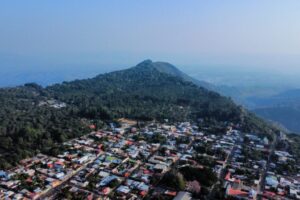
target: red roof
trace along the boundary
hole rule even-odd
[[[146,196],[147,192],[145,191],[141,191],[140,194],[142,196]]]
[[[109,187],[105,187],[102,191],[104,194],[108,194],[110,192],[110,188]]]
[[[93,194],[90,194],[87,198],[88,200],[92,200],[93,198]]]
[[[239,180],[241,179],[231,178],[231,174],[232,173],[228,172],[225,178],[225,180],[237,183],[238,183],[242,182]]]
[[[96,126],[92,124],[92,125],[89,126],[90,129],[95,129],[96,127]]]
[[[239,179],[235,179],[235,177],[233,181],[236,183],[240,183],[242,181]]]
[[[26,180],[26,182],[31,183],[33,182],[32,178],[28,177]]]
[[[264,191],[263,195],[268,197],[272,197],[277,195],[273,192],[268,191]]]
[[[30,196],[33,200],[37,194],[35,193],[30,193]]]
[[[167,190],[165,193],[166,195],[175,196],[176,196],[177,192],[175,191],[171,191]]]
[[[128,145],[132,145],[134,143],[132,141],[128,141],[127,139],[126,144]]]
[[[130,173],[126,172],[124,175],[124,177],[129,177],[130,175]]]
[[[58,165],[64,165],[64,163],[60,161],[56,161],[55,164]]]
[[[231,176],[230,172],[228,172],[225,178],[225,180],[229,181],[230,180],[230,176]]]
[[[231,188],[229,188],[229,190],[227,192],[228,195],[233,196],[243,196],[248,195],[248,192],[243,191]]]

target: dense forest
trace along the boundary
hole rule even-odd
[[[49,98],[42,88],[34,84],[28,84],[28,85],[21,87],[0,90],[0,104],[1,102],[0,112],[0,168],[4,168],[8,167],[12,164],[16,164],[17,161],[21,159],[39,152],[39,151],[48,152],[55,144],[80,135],[87,130],[86,127],[78,114],[79,112],[76,108],[72,106],[61,109],[58,109],[47,106],[39,106],[39,103],[45,101]]]
[[[58,144],[68,139],[87,133],[89,124],[96,123],[99,127],[102,123],[122,117],[144,120],[154,120],[162,121],[167,118],[169,121],[198,120],[217,123],[232,122],[239,125],[246,131],[272,132],[273,128],[241,107],[235,105],[232,100],[198,86],[180,77],[169,74],[157,69],[156,63],[147,60],[132,68],[100,75],[92,79],[80,80],[58,84],[44,88],[33,83],[18,87],[0,89],[0,168],[7,168],[24,158],[39,152],[48,153]]]

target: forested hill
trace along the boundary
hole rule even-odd
[[[158,119],[183,120],[193,118],[214,118],[217,120],[224,120],[237,121],[240,119],[241,111],[232,101],[226,98],[222,97],[218,94],[197,86],[191,82],[185,80],[180,77],[161,72],[157,68],[156,63],[147,60],[130,69],[100,75],[92,79],[80,80],[56,85],[46,88],[48,92],[57,99],[68,104],[74,104],[84,111],[88,117],[98,117],[93,114],[105,111],[110,111],[106,113],[110,118],[121,117],[149,119]]]
[[[204,121],[213,122],[233,122],[241,125],[245,131],[272,132],[273,128],[257,117],[234,103],[231,99],[222,96],[215,92],[211,91],[199,86],[199,82],[185,74],[169,63],[161,62],[153,62],[150,60],[145,60],[134,67],[124,70],[103,74],[91,79],[78,80],[55,85],[45,89],[53,97],[70,105],[75,105],[80,111],[81,116],[91,118],[112,119],[122,117],[150,120],[154,119],[159,120],[167,119],[175,121],[204,119]]]
[[[149,65],[150,63],[152,67],[163,73],[170,74],[168,75],[179,77],[186,81],[192,82],[197,85],[201,87],[203,87],[210,90],[216,91],[217,87],[205,81],[202,81],[194,78],[188,75],[181,71],[177,68],[169,63],[165,62],[152,62],[151,60],[147,60],[143,62],[144,64],[148,62]]]
[[[121,117],[133,118],[143,120],[160,120],[167,119],[175,121],[203,119],[207,123],[217,123],[232,122],[241,124],[244,129],[248,131],[270,132],[273,128],[235,104],[231,100],[220,95],[198,86],[182,77],[161,70],[162,64],[158,65],[154,62],[147,60],[132,68],[100,75],[91,79],[71,81],[43,88],[35,84],[27,84],[20,87],[0,89],[0,168],[9,167],[20,159],[34,154],[41,151],[47,153],[54,151],[57,144],[71,138],[87,133],[87,127],[90,122],[96,122],[100,126],[99,122],[112,120]]]

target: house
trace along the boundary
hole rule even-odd
[[[54,163],[54,168],[57,170],[62,170],[64,167],[65,166],[63,162],[59,161],[58,161]]]
[[[105,195],[108,195],[110,193],[111,189],[109,187],[105,187],[102,189],[102,193]]]
[[[226,191],[226,195],[228,196],[239,197],[248,197],[249,194],[250,193],[239,189],[235,189],[230,186],[228,186]]]
[[[88,155],[82,157],[76,161],[78,164],[82,164],[88,161],[89,157]]]
[[[263,141],[264,145],[269,145],[269,141],[267,137],[264,137]]]
[[[104,177],[102,178],[109,176],[110,174],[109,173],[104,171],[100,171],[98,175],[101,177]]]
[[[65,173],[63,172],[59,172],[61,173],[58,173],[54,176],[58,179],[62,179],[65,175]]]
[[[124,194],[128,194],[130,192],[130,188],[128,186],[124,186],[122,185],[117,188],[117,192],[123,193]]]
[[[192,199],[191,194],[191,193],[180,191],[173,200],[191,200]]]
[[[130,150],[128,153],[128,154],[131,158],[135,158],[139,155],[139,151],[135,150]]]
[[[24,172],[30,176],[33,176],[35,174],[35,170],[31,169],[28,170]]]
[[[8,175],[5,171],[1,170],[0,171],[0,179],[6,179],[4,180],[8,179]]]
[[[276,176],[272,176],[270,175],[266,177],[266,185],[273,187],[273,188],[277,188],[277,187],[279,183]]]
[[[117,177],[113,175],[112,176],[108,176],[103,179],[99,184],[101,186],[106,186],[107,185],[112,181],[116,179],[117,179]]]

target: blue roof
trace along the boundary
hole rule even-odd
[[[0,171],[0,177],[7,177],[7,173],[5,171],[1,170]]]

